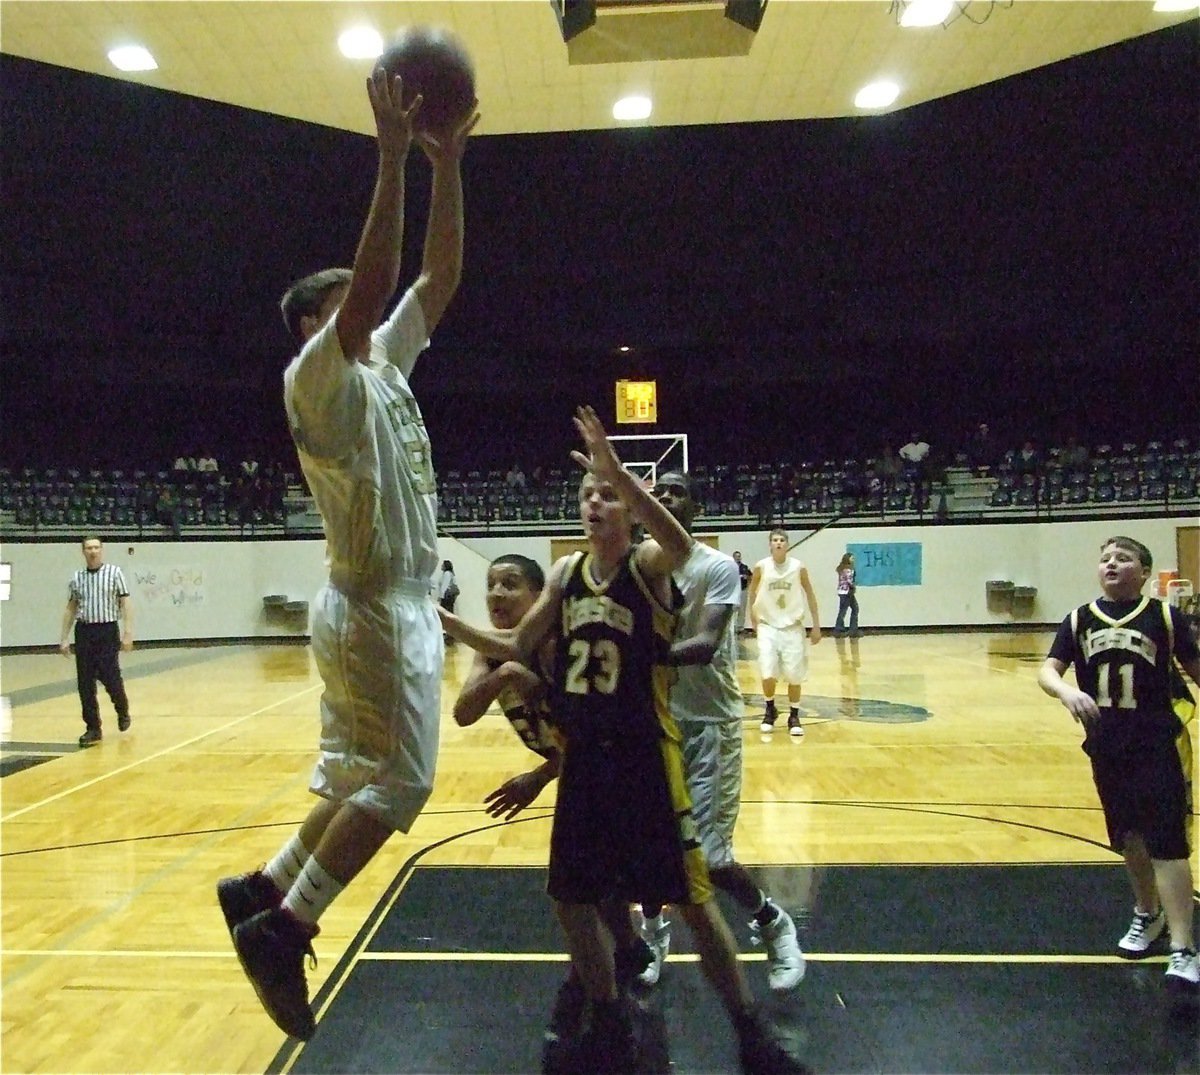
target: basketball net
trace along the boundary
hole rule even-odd
[[[687,475],[689,466],[688,435],[684,433],[677,434],[612,435],[608,438],[627,469],[640,480],[645,488],[652,489],[657,483],[659,474],[677,470]]]

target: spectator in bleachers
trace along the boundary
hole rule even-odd
[[[885,445],[882,449],[881,456],[875,467],[876,473],[882,484],[883,492],[889,492],[893,488],[897,479],[901,473],[903,465],[899,457],[890,445]]]
[[[1039,471],[1042,456],[1031,439],[1026,439],[1019,450],[1015,454],[1013,460],[1014,468],[1017,473],[1023,475],[1034,475]]]
[[[505,477],[505,484],[511,490],[524,490],[526,487],[526,477],[519,464],[515,462],[508,471]]]
[[[900,448],[898,454],[903,462],[916,465],[924,465],[930,451],[930,445],[924,440],[919,432],[913,432],[909,441]]]
[[[210,455],[203,455],[197,458],[195,468],[198,473],[215,473],[219,472],[219,465],[216,459]]]
[[[173,469],[178,475],[185,475],[197,471],[197,462],[194,457],[181,455],[174,460]]]
[[[976,476],[983,475],[996,465],[1000,452],[987,422],[980,422],[971,436],[966,447],[966,453],[969,464]]]
[[[930,453],[930,445],[924,440],[919,432],[914,432],[907,443],[900,448],[898,454],[901,460],[903,472],[910,477],[920,498],[929,481]]]
[[[1089,454],[1087,448],[1079,443],[1074,435],[1068,437],[1066,443],[1059,456],[1059,462],[1064,469],[1073,470],[1081,470],[1085,468],[1089,460]]]
[[[157,519],[161,524],[170,528],[174,537],[178,539],[181,535],[182,517],[182,509],[179,497],[175,489],[169,485],[160,488],[155,510]]]

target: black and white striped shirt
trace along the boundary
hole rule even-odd
[[[116,622],[120,616],[120,598],[128,596],[128,590],[122,570],[118,566],[106,563],[94,570],[83,568],[75,573],[69,585],[69,598],[76,603],[76,621],[89,624]]]

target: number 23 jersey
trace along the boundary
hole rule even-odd
[[[573,742],[597,742],[615,744],[630,737],[656,739],[673,723],[669,715],[668,692],[676,671],[659,663],[674,633],[677,616],[661,604],[640,574],[632,548],[611,577],[601,584],[593,580],[591,554],[576,556],[565,577],[560,631],[554,665],[556,686],[553,713],[569,744]]]
[[[1188,661],[1196,656],[1196,645],[1183,618],[1176,609],[1144,596],[1135,601],[1113,602],[1101,599],[1077,608],[1060,626],[1048,656],[1074,668],[1078,687],[1095,700],[1100,710],[1100,720],[1086,723],[1085,749],[1090,753],[1135,750],[1139,741],[1158,736],[1175,737],[1182,725],[1173,707],[1176,697],[1172,682],[1180,679],[1173,670],[1173,656]]]

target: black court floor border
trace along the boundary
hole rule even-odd
[[[1200,1010],[1194,998],[1181,1003],[1164,989],[1164,953],[1134,964],[1114,956],[1115,941],[1127,924],[1131,897],[1122,867],[1117,864],[910,866],[778,866],[753,871],[796,919],[809,961],[805,980],[790,994],[770,995],[763,956],[751,947],[745,917],[721,896],[756,994],[808,1064],[819,1073],[1047,1073],[1162,1073],[1200,1075]],[[270,1072],[521,1075],[538,1071],[542,1030],[567,961],[545,891],[543,868],[414,867],[403,872],[314,1002],[320,1023],[310,1043],[289,1042],[271,1064]],[[733,1035],[718,1002],[702,976],[685,927],[678,923],[660,984],[639,996],[645,1070],[692,1075],[738,1071]]]

